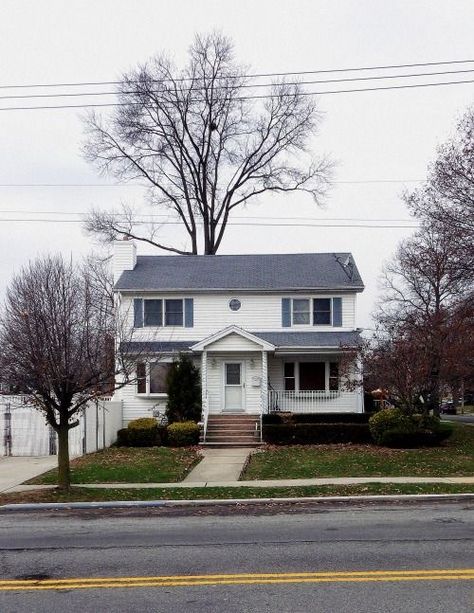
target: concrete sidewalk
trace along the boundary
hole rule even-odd
[[[253,449],[249,448],[212,448],[202,450],[203,458],[189,474],[185,478],[183,483],[196,485],[198,483],[227,482],[237,482],[246,463]]]
[[[0,493],[8,491],[12,488],[57,466],[57,456],[51,454],[50,456],[32,457],[0,457]]]
[[[140,489],[167,488],[165,489],[224,487],[228,488],[251,487],[257,488],[313,486],[330,485],[353,485],[374,483],[385,484],[472,484],[474,494],[474,476],[469,477],[367,477],[333,478],[293,479],[286,480],[224,481],[184,481],[176,483],[113,483],[91,484],[74,484],[75,487],[94,489]],[[9,489],[8,493],[46,489],[52,489],[56,486],[48,485],[19,485]]]

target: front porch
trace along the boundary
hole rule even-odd
[[[314,413],[331,412],[363,412],[362,389],[346,390],[349,372],[342,372],[343,350],[339,348],[330,351],[302,348],[285,352],[248,332],[233,328],[193,346],[193,351],[201,351],[201,363],[203,418],[206,422],[208,415],[244,414],[257,416],[274,412]]]

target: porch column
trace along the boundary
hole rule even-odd
[[[202,399],[202,409],[203,415],[207,408],[207,350],[203,350],[201,358],[201,377]]]
[[[262,351],[262,366],[261,389],[261,396],[262,402],[261,413],[268,413],[268,355],[267,351]]]

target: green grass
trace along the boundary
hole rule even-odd
[[[455,425],[452,437],[440,447],[404,450],[383,448],[372,445],[273,446],[253,454],[241,480],[267,479],[285,479],[329,477],[436,476],[474,476],[474,428],[469,426]]]
[[[142,448],[113,447],[98,452],[86,455],[71,461],[71,478],[73,483],[168,483],[181,481],[189,471],[202,458],[195,448],[172,448],[164,447]],[[28,481],[29,484],[57,484],[57,468]]]
[[[379,494],[439,494],[474,493],[474,486],[461,484],[386,484],[368,483],[370,484],[341,486],[273,487],[263,488],[250,487],[228,488],[223,487],[189,488],[114,489],[82,488],[74,487],[68,495],[54,490],[41,490],[0,495],[0,505],[15,503],[94,501],[172,500],[263,498],[306,497],[315,496],[339,496]]]

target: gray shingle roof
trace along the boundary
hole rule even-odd
[[[124,271],[115,286],[117,290],[160,291],[185,290],[290,290],[305,289],[339,290],[351,289],[360,292],[363,288],[363,281],[350,253],[314,253],[308,254],[225,255],[205,256],[138,256],[134,271]],[[348,257],[351,264],[350,268],[343,265]]]
[[[128,342],[123,342],[120,347],[121,351],[140,354],[155,353],[162,353],[186,351],[193,345],[199,341],[162,341],[164,342],[156,341],[130,341]]]
[[[325,347],[337,348],[341,346],[350,347],[356,347],[360,341],[360,335],[358,331],[320,332],[250,332],[261,339],[269,342],[278,348],[293,347]],[[138,342],[134,341],[123,343],[120,348],[124,351],[134,353],[164,353],[186,351],[199,341],[146,341]]]
[[[337,331],[312,332],[314,331],[304,332],[300,331],[294,332],[288,332],[251,332],[256,336],[274,345],[278,348],[291,347],[322,347],[357,346],[360,341],[360,333],[357,331]]]

